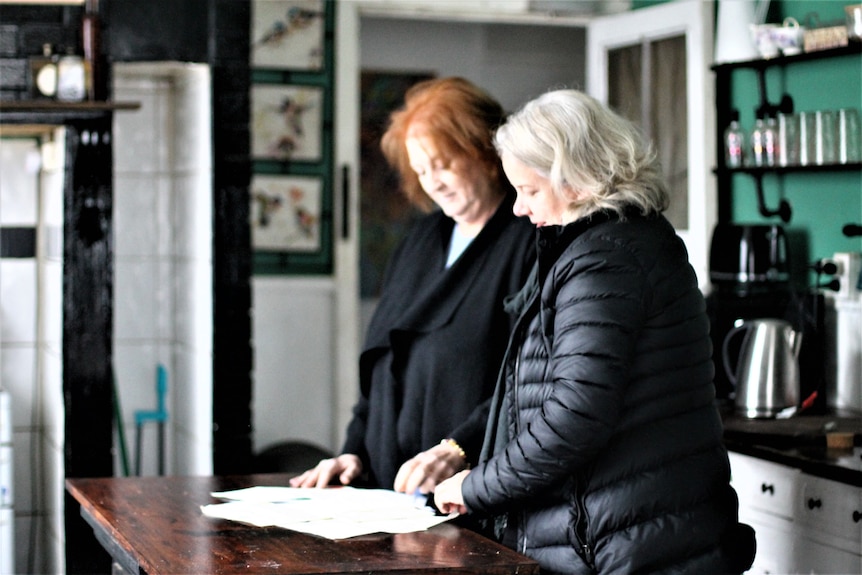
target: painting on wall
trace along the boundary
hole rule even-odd
[[[251,182],[250,199],[251,203],[250,210],[253,249],[261,251],[288,252],[313,252],[321,250],[322,181],[318,177],[254,175]]]
[[[309,86],[255,84],[252,88],[251,98],[252,116],[252,156],[256,159],[265,159],[285,161],[319,161],[322,155],[323,92],[322,88]]]
[[[387,163],[380,149],[380,139],[387,126],[390,113],[403,104],[404,95],[408,88],[418,82],[433,77],[431,73],[402,73],[385,71],[363,70],[361,74],[360,168],[360,293],[363,299],[372,299],[379,297],[386,265],[392,252],[417,214],[401,192],[397,174]]]
[[[325,11],[324,0],[254,0],[252,9],[251,30],[250,63],[253,68],[289,69],[300,70],[319,70],[323,68],[324,58],[324,47]]]

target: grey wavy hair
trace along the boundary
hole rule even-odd
[[[554,190],[568,202],[564,224],[600,210],[613,210],[623,217],[626,207],[635,206],[645,215],[662,213],[669,205],[669,195],[656,154],[635,125],[593,98],[578,90],[565,89],[550,91],[527,103],[519,110],[511,115],[495,134],[495,145],[499,154],[506,153],[550,180]],[[577,200],[571,190],[579,192]]]

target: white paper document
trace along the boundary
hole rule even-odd
[[[258,526],[276,526],[332,539],[342,539],[373,533],[403,533],[421,531],[456,517],[457,513],[444,516],[436,515],[433,509],[425,505],[425,496],[417,497],[384,489],[362,489],[350,487],[336,487],[323,489],[268,486],[258,486],[238,490],[210,493],[214,497],[227,500],[226,503],[203,505],[201,509],[205,516],[236,521]]]

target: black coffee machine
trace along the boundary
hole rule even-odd
[[[722,402],[731,403],[735,389],[724,369],[722,357],[722,347],[727,334],[738,319],[786,318],[793,299],[793,291],[791,287],[788,239],[781,225],[719,223],[714,230],[710,250],[709,266],[710,280],[713,288],[707,299],[707,307],[710,318],[715,372],[716,398]],[[730,363],[735,364],[742,338],[731,338],[729,349]]]

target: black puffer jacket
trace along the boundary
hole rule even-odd
[[[485,450],[494,452],[468,475],[461,490],[469,510],[507,518],[508,543],[539,561],[545,571],[567,573],[738,573],[750,567],[754,548],[753,532],[737,520],[738,499],[729,484],[729,463],[722,441],[722,425],[714,404],[713,369],[705,304],[682,243],[664,217],[645,218],[636,214],[620,222],[616,216],[600,213],[561,228],[539,229],[538,289],[525,298],[525,309],[514,331],[501,376],[506,391],[495,396],[497,414],[492,413]]]

